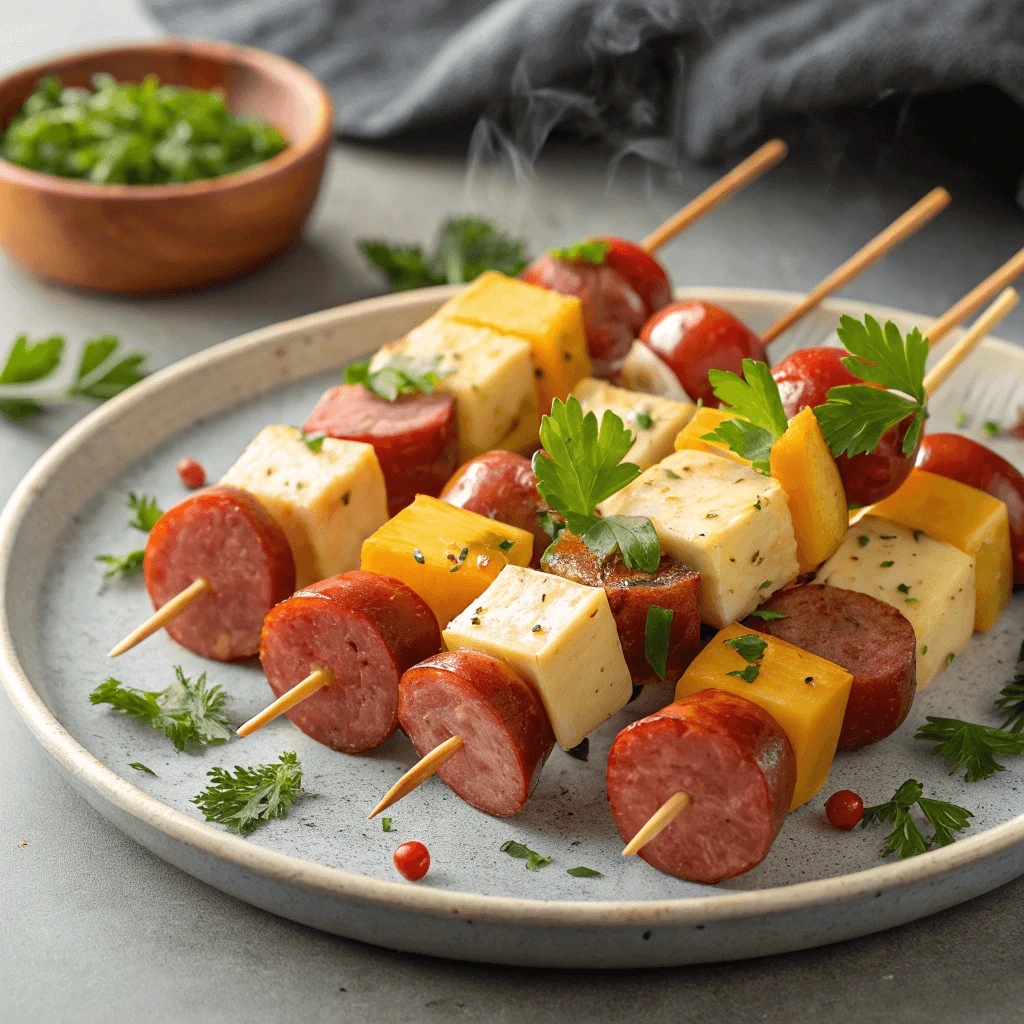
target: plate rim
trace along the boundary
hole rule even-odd
[[[417,306],[431,299],[443,300],[456,293],[458,287],[439,286],[366,299],[269,325],[213,346],[159,370],[129,390],[91,411],[57,440],[19,482],[0,515],[0,678],[14,707],[47,752],[74,777],[108,803],[192,850],[284,885],[297,885],[308,891],[447,918],[456,915],[489,921],[544,926],[601,927],[680,926],[767,916],[853,902],[874,891],[877,896],[940,877],[981,862],[1024,843],[1024,814],[953,844],[907,859],[828,878],[756,890],[716,891],[706,895],[644,900],[546,900],[455,891],[381,879],[270,850],[174,809],[121,777],[78,742],[45,704],[15,654],[6,601],[7,579],[16,536],[42,486],[59,470],[65,458],[100,429],[175,380],[273,343],[282,332],[319,329],[386,308]],[[701,287],[676,290],[679,298],[698,293],[714,301],[794,303],[805,297],[798,293],[766,289]],[[851,298],[826,299],[820,307],[837,315],[853,306],[878,318],[910,319],[922,326],[935,318]],[[1003,349],[1024,360],[1022,347],[990,336],[983,345]]]

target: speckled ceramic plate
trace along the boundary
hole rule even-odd
[[[438,288],[363,302],[277,325],[221,345],[164,370],[93,412],[59,441],[24,478],[0,519],[0,672],[14,705],[74,785],[101,814],[161,857],[226,892],[288,918],[364,941],[442,956],[529,965],[619,967],[674,964],[761,955],[849,938],[919,918],[984,892],[1024,872],[1024,788],[1018,763],[988,781],[966,784],[912,734],[926,713],[997,723],[991,700],[1011,675],[1021,637],[1024,595],[921,696],[901,730],[876,746],[837,756],[826,791],[791,815],[767,860],[753,872],[713,888],[676,881],[636,859],[625,859],[604,795],[604,760],[612,737],[628,722],[671,700],[667,688],[653,688],[594,735],[588,763],[554,750],[530,804],[515,819],[495,820],[464,805],[435,778],[394,808],[391,833],[365,817],[380,795],[415,759],[401,733],[367,756],[343,756],[313,742],[283,718],[248,739],[192,756],[177,753],[160,734],[88,703],[88,692],[112,671],[126,684],[156,690],[169,684],[175,664],[225,686],[233,721],[242,722],[266,703],[270,693],[257,664],[225,665],[203,661],[159,634],[113,664],[104,653],[150,610],[141,581],[101,586],[94,555],[137,546],[141,538],[127,526],[123,503],[127,489],[155,494],[165,508],[184,496],[173,466],[182,454],[198,458],[215,480],[266,423],[299,424],[345,363],[404,332],[430,314],[450,292]],[[884,862],[879,827],[842,834],[825,823],[822,809],[826,793],[846,786],[879,803],[912,775],[930,792],[974,810],[973,828],[956,844],[903,862]],[[309,792],[288,815],[242,840],[204,822],[189,799],[203,788],[208,768],[272,760],[285,749],[299,752]],[[967,409],[978,430],[984,418],[1008,419],[1024,401],[1024,349],[987,339],[933,402],[932,430],[951,429],[954,410]],[[928,319],[845,300],[827,303],[781,339],[771,355],[827,340],[841,312],[892,318],[905,329]],[[702,289],[700,294],[731,309],[758,330],[797,299],[788,294]],[[390,858],[395,844],[414,837],[429,844],[434,865],[423,883],[406,884],[396,875]],[[554,859],[534,874],[498,850],[513,838]],[[581,864],[601,871],[598,878],[575,878],[565,871]],[[994,442],[1005,456],[1022,461],[1015,441]],[[157,776],[139,774],[128,763],[144,762]]]

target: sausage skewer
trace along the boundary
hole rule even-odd
[[[692,400],[702,399],[705,404],[718,404],[706,373],[710,367],[740,373],[743,357],[764,361],[767,345],[823,301],[925,225],[950,204],[951,198],[947,190],[940,187],[930,192],[829,275],[799,303],[758,335],[724,309],[695,300],[688,300],[665,307],[648,320],[640,334],[641,343],[668,364]]]

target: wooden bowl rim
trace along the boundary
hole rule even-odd
[[[39,191],[70,198],[144,201],[221,193],[275,176],[328,145],[333,132],[333,103],[324,85],[306,69],[288,58],[257,48],[213,40],[193,40],[170,36],[156,41],[107,45],[70,51],[14,70],[0,79],[0,92],[15,78],[31,75],[41,77],[87,59],[96,60],[133,52],[160,51],[199,55],[222,64],[241,63],[262,74],[269,65],[285,73],[286,87],[294,89],[293,81],[303,80],[312,90],[317,99],[310,136],[304,143],[288,145],[282,152],[251,168],[223,176],[190,182],[141,185],[125,184],[101,184],[51,174],[24,167],[0,157],[0,179]]]

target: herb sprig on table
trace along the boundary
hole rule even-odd
[[[389,277],[393,291],[447,284],[469,283],[486,270],[494,270],[514,277],[526,266],[525,241],[505,234],[491,222],[474,216],[461,216],[447,219],[442,226],[436,250],[426,255],[420,246],[393,244],[378,240],[363,241],[358,245],[365,258]]]
[[[862,828],[874,822],[890,823],[894,828],[886,837],[883,857],[896,852],[901,860],[925,852],[933,845],[948,846],[956,839],[954,833],[963,831],[970,827],[971,812],[955,804],[923,797],[923,786],[915,780],[909,778],[899,788],[891,799],[885,803],[864,809]],[[925,836],[909,813],[915,804],[933,830],[933,835]]]
[[[219,766],[206,772],[211,784],[192,800],[202,811],[206,820],[226,825],[229,832],[246,836],[257,827],[276,818],[286,818],[289,809],[302,791],[302,768],[295,752],[283,752],[276,763],[262,764],[252,767],[236,766],[233,773]]]
[[[26,334],[17,338],[4,358],[0,372],[0,414],[12,421],[20,421],[42,413],[46,408],[84,400],[104,401],[120,393],[146,376],[144,365],[148,356],[137,351],[118,359],[119,339],[111,335],[86,340],[71,382],[52,386],[63,359],[66,341],[58,334],[32,343]],[[51,387],[39,386],[45,381],[51,382]]]
[[[148,533],[163,514],[154,497],[145,494],[139,495],[129,491],[126,506],[130,514],[129,525],[142,532]],[[140,548],[131,550],[124,556],[107,554],[96,556],[96,561],[107,566],[103,580],[110,580],[114,578],[129,579],[140,574],[143,568],[145,550]]]
[[[621,461],[633,445],[633,436],[619,417],[609,410],[605,411],[599,427],[594,412],[584,415],[578,399],[570,395],[565,403],[555,397],[550,413],[541,419],[540,438],[543,449],[534,455],[532,466],[538,481],[538,491],[549,508],[563,517],[569,530],[576,534],[600,561],[619,549],[626,567],[652,573],[659,568],[661,554],[659,540],[650,519],[642,516],[596,516],[596,506],[637,478],[641,472],[635,464]]]

